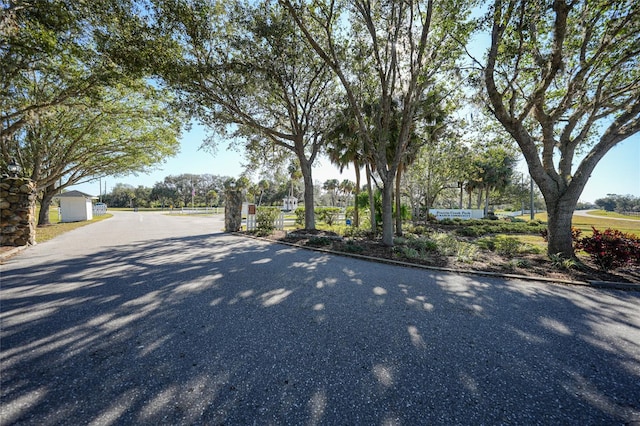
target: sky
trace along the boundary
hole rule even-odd
[[[100,185],[102,185],[102,193],[109,193],[117,183],[129,184],[135,187],[140,186],[153,187],[155,183],[163,181],[166,176],[188,173],[193,174],[209,174],[222,176],[239,177],[244,169],[242,165],[245,161],[242,153],[228,150],[223,141],[215,154],[199,149],[207,134],[201,126],[194,125],[192,130],[182,135],[180,154],[168,159],[154,171],[148,174],[130,175],[123,177],[104,177],[100,180],[73,186],[69,190],[77,190],[96,196],[100,194]],[[596,167],[580,198],[584,202],[592,202],[609,194],[630,195],[640,197],[640,134],[636,134],[610,150]],[[314,168],[312,173],[314,180],[322,183],[329,179],[349,179],[355,182],[355,174],[353,167],[346,169],[342,173],[325,158],[320,158]],[[521,165],[522,170],[526,170],[522,160]],[[260,176],[253,176],[257,180]]]

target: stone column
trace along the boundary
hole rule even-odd
[[[0,179],[0,245],[5,246],[13,246],[36,245],[35,214],[36,192],[35,185],[30,179],[24,178],[5,178]]]
[[[240,230],[242,225],[242,202],[243,198],[240,190],[230,188],[226,190],[225,195],[226,195],[225,208],[225,232],[236,232]]]

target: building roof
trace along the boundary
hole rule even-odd
[[[98,199],[98,197],[97,196],[93,196],[82,192],[80,191],[75,190],[71,191],[65,192],[64,193],[54,196],[54,198],[81,198]]]

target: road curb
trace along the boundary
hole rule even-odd
[[[4,261],[29,247],[28,245],[24,245],[26,246],[21,246],[15,247],[9,250],[0,253],[0,262]]]
[[[500,278],[516,279],[554,284],[559,284],[588,287],[598,289],[636,291],[640,291],[640,284],[618,282],[596,281],[578,281],[557,279],[542,277],[535,277],[523,275],[471,270],[465,270],[459,269],[416,264],[390,259],[380,258],[352,253],[339,252],[322,248],[310,247],[285,241],[275,240],[247,234],[235,232],[234,235],[251,238],[271,243],[286,245],[312,251],[321,252],[338,256],[349,257],[369,261],[407,267],[417,268],[427,270],[445,272],[468,275],[485,276]]]

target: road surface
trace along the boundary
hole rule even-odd
[[[0,424],[35,425],[253,425],[576,424],[639,424],[640,416],[640,293],[450,274],[366,262],[221,233],[222,218],[176,217],[150,213],[116,213],[113,218],[71,231],[51,241],[27,249],[1,266]]]

